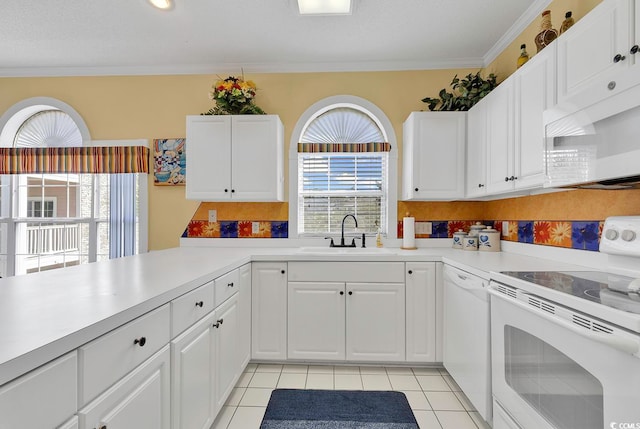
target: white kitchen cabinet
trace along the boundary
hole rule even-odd
[[[12,428],[29,429],[54,428],[66,422],[77,410],[77,355],[74,351],[24,375],[15,380],[0,387],[0,428],[14,429]]]
[[[187,117],[186,131],[188,146],[187,155],[186,198],[205,201],[284,201],[284,139],[282,123],[277,115],[200,115]]]
[[[173,429],[208,429],[213,423],[216,414],[215,379],[215,344],[212,332],[216,314],[212,311],[208,316],[201,320],[171,342],[171,403],[172,411],[171,416]]]
[[[513,144],[514,128],[514,93],[513,78],[508,78],[485,97],[486,107],[487,155],[487,181],[486,186],[488,195],[511,191],[513,187],[514,176],[513,171],[513,164],[514,148]]]
[[[238,293],[239,319],[238,352],[238,357],[243,371],[251,359],[251,292],[252,288],[251,271],[251,264],[245,264],[238,269],[239,275],[238,274],[239,289]]]
[[[111,429],[170,429],[170,349],[167,345],[78,412],[80,429],[94,429],[98,428]]]
[[[279,262],[253,262],[252,267],[252,314],[251,318],[252,328],[252,359],[261,360],[285,360],[287,356],[287,263]]]
[[[345,359],[345,284],[341,282],[289,282],[288,287],[288,359],[297,359],[326,360],[339,361]]]
[[[74,416],[69,420],[62,425],[57,428],[58,429],[79,429],[79,421],[77,416]]]
[[[466,117],[466,112],[412,112],[403,125],[403,175],[402,200],[452,200],[464,197],[465,179]]]
[[[482,100],[467,111],[467,159],[466,182],[466,198],[473,198],[482,197],[486,194],[487,170],[486,172],[487,149],[487,133],[486,100]]]
[[[346,359],[353,361],[399,362],[405,360],[405,296],[404,283],[346,283]]]
[[[630,68],[638,62],[638,54],[632,54],[630,49],[640,41],[634,33],[634,16],[636,33],[640,33],[638,22],[638,8],[640,4],[637,0],[608,0],[602,2],[581,19],[557,40],[558,58],[558,103],[570,105],[573,110],[586,107],[626,88],[627,79],[619,79]]]
[[[411,362],[433,363],[437,361],[436,354],[436,320],[436,262],[406,262],[406,271],[406,361]]]
[[[215,372],[216,413],[221,409],[232,390],[237,380],[244,369],[241,365],[239,358],[239,327],[238,294],[236,294],[215,310],[215,325],[213,331],[215,356],[214,354]]]

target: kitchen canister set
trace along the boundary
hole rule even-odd
[[[500,252],[500,232],[497,230],[477,222],[476,224],[471,225],[469,233],[462,230],[461,229],[453,233],[453,248],[468,251],[475,251]]]

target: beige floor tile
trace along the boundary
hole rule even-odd
[[[440,368],[434,367],[421,367],[419,368],[412,368],[414,375],[418,376],[423,375],[441,375],[440,370]]]
[[[357,366],[334,366],[334,374],[355,374],[359,375],[360,373],[360,368]]]
[[[414,415],[418,424],[421,429],[442,429],[442,428],[433,411],[419,410],[414,411]]]
[[[248,387],[250,381],[254,374],[253,372],[246,372],[242,374],[241,375],[237,383],[236,382],[236,387]]]
[[[256,370],[256,372],[257,372],[280,373],[283,369],[283,365],[277,364],[259,364]]]
[[[453,392],[432,392],[428,391],[424,392],[433,410],[446,411],[464,411],[464,408]]]
[[[335,374],[334,376],[335,390],[362,390],[363,388],[361,377],[359,374]]]
[[[477,429],[477,427],[467,412],[455,411],[435,411],[436,416],[438,419],[443,429]]]
[[[415,376],[411,375],[394,375],[390,374],[389,377],[392,386],[394,390],[422,390]]]
[[[235,406],[224,406],[217,416],[212,429],[226,429],[233,416],[235,412],[236,408]]]
[[[302,373],[306,374],[308,371],[308,365],[286,364],[287,365],[283,365],[282,373]]]
[[[277,386],[278,388],[301,389],[305,389],[306,384],[307,373],[299,374],[301,373],[285,373],[283,372],[280,376]]]
[[[409,367],[386,367],[386,370],[389,375],[413,375],[413,370]]]
[[[387,375],[386,368],[382,367],[370,366],[360,366],[360,373],[363,374],[368,374]]]
[[[306,389],[325,389],[334,390],[334,378],[333,374],[327,374],[309,373],[307,376]]]
[[[420,391],[403,391],[413,411],[414,410],[431,410],[431,407],[424,393]]]
[[[255,372],[256,369],[258,365],[254,363],[249,363],[251,364],[248,364],[244,371],[249,373],[251,372]]]
[[[475,412],[469,412],[469,414],[472,419],[476,425],[479,429],[491,429],[491,425],[490,427],[477,411]]]
[[[249,383],[248,387],[253,388],[274,388],[277,386],[278,380],[280,376],[280,373],[264,373],[256,372]]]
[[[333,366],[331,365],[309,365],[308,369],[308,373],[311,374],[311,373],[318,374],[318,373],[323,374],[333,374]]]
[[[388,377],[385,372],[385,374],[362,374],[361,377],[363,385],[364,390],[393,390]]]
[[[476,411],[475,407],[473,405],[467,397],[463,392],[454,392],[454,393],[463,406],[466,411],[471,412]]]
[[[266,407],[269,401],[271,395],[272,389],[248,388],[244,394],[240,402],[239,407]]]
[[[450,387],[451,390],[454,391],[462,391],[462,389],[460,387],[450,375],[444,375],[443,378]]]
[[[239,405],[240,401],[246,390],[246,388],[239,387],[235,387],[237,388],[234,388],[229,396],[225,405],[234,407]]]
[[[443,377],[439,375],[428,375],[426,376],[418,376],[416,377],[423,391],[451,391],[450,387],[445,381]]]
[[[235,412],[227,429],[258,429],[261,423],[265,413],[266,407],[238,407]]]

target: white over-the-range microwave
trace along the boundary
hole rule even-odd
[[[615,93],[594,104],[584,107],[566,103],[545,111],[545,162],[546,168],[545,187],[576,187],[598,189],[613,189],[640,188],[640,82],[621,92]],[[637,76],[632,76],[633,80],[638,80]],[[609,84],[615,86],[615,81]]]

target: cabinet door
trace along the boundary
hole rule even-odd
[[[407,199],[428,200],[446,200],[464,197],[464,174],[466,135],[466,112],[413,112],[405,124],[404,129],[405,136],[404,169],[409,169],[404,173],[403,198]]]
[[[93,401],[89,405],[78,412],[81,429],[91,429],[105,427],[109,429],[170,429],[170,354],[169,345],[166,346],[142,364],[120,381]]]
[[[231,198],[231,117],[222,115],[187,116],[186,132],[187,144],[186,155],[187,159],[186,178],[186,198],[197,200],[227,200]]]
[[[236,200],[263,201],[282,201],[283,197],[284,169],[283,171],[284,155],[283,126],[277,115],[239,115],[232,117],[232,152],[231,157],[232,199]]]
[[[252,358],[258,360],[285,360],[287,355],[287,286],[286,263],[270,263],[258,262],[252,264]]]
[[[467,114],[467,163],[466,198],[483,197],[486,193],[486,163],[487,159],[486,144],[487,131],[486,118],[486,102],[482,101],[469,110]]]
[[[288,287],[288,359],[345,360],[345,283],[316,282],[289,282]]]
[[[632,61],[629,57],[630,42],[631,38],[630,17],[634,0],[609,0],[602,2],[581,19],[557,40],[558,56],[558,102],[562,104],[569,99],[576,107],[586,107],[613,93],[606,85],[615,78],[616,74],[627,68]],[[613,59],[619,54],[627,58],[616,63]]]
[[[75,416],[62,425],[57,428],[59,429],[78,429],[79,427],[79,423],[78,418],[79,417]]]
[[[555,105],[555,56],[556,44],[551,44],[538,54],[515,74],[515,121],[514,184],[516,189],[532,188],[541,186],[544,181],[544,151],[545,141],[543,111]]]
[[[386,283],[346,283],[346,360],[364,361],[393,362],[405,361],[405,301],[404,284]]]
[[[406,360],[410,362],[436,362],[436,292],[435,283],[436,279],[435,268],[435,263],[423,262],[406,263],[407,274],[406,279]]]
[[[487,137],[487,194],[509,191],[513,189],[513,141],[513,79],[508,79],[503,82],[486,97],[487,121],[488,132]]]
[[[212,425],[215,417],[214,364],[214,349],[212,333],[212,324],[215,319],[215,313],[210,314],[171,342],[171,381],[172,427],[176,429],[207,429]]]
[[[215,310],[216,318],[216,323],[213,332],[215,344],[215,375],[214,373],[216,396],[216,412],[221,409],[233,388],[242,371],[241,363],[239,359],[239,347],[238,338],[239,334],[238,299],[238,295],[236,294]]]
[[[238,293],[239,317],[239,321],[240,325],[238,338],[239,358],[242,370],[246,367],[251,357],[251,290],[252,286],[251,281],[251,264],[246,264],[239,268],[239,289]]]

